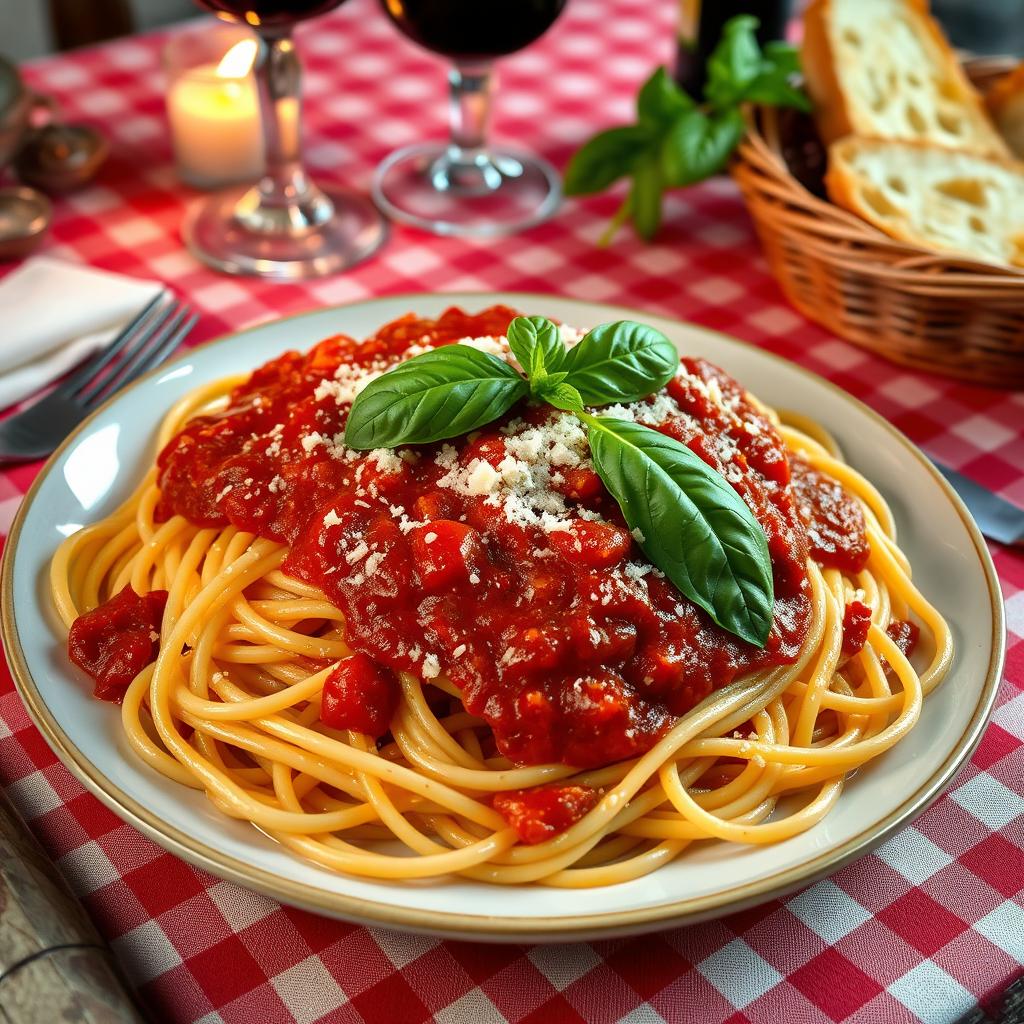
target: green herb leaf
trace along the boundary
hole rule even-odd
[[[799,54],[796,48],[781,40],[768,41],[763,48],[763,54],[765,59],[779,75],[789,76],[797,74],[800,70]]]
[[[527,382],[506,362],[469,346],[455,344],[443,346],[402,363],[371,382],[355,399],[346,424],[345,443],[355,449],[391,448],[404,444],[429,443],[472,431],[500,417],[529,392]]]
[[[660,332],[651,327],[630,321],[621,321],[594,327],[575,347],[568,349],[562,367],[569,374],[565,381],[578,391],[584,404],[588,406],[598,406],[616,402],[635,401],[661,389],[675,373],[679,365],[679,355],[674,345]]]
[[[745,131],[745,123],[740,110],[733,108],[714,115],[709,115],[696,110],[688,112],[676,121],[666,136],[662,150],[662,169],[667,184],[671,186],[689,185],[711,176],[723,168]]]
[[[799,59],[796,50],[784,42],[778,41],[767,43],[762,54],[756,38],[757,19],[747,16],[732,18],[726,25],[721,40],[709,59],[706,97],[715,108],[722,109],[735,106],[743,102],[752,102],[810,110],[810,101],[804,92],[788,80],[799,68]]]
[[[631,213],[634,225],[639,235],[645,240],[651,240],[661,226],[661,211],[662,193],[664,187],[660,163],[652,161],[641,165],[634,172],[629,198]]]
[[[694,107],[694,100],[670,78],[664,67],[659,67],[642,86],[637,98],[637,112],[639,124],[654,129],[661,129],[669,124],[682,113]]]
[[[681,443],[647,427],[629,421],[585,415],[593,461],[600,478],[617,501],[643,552],[682,593],[706,611],[720,627],[759,647],[764,646],[772,625],[774,595],[772,570],[765,533],[747,506],[724,478]]]
[[[510,324],[506,333],[510,348],[529,378],[532,392],[536,390],[536,385],[552,373],[559,371],[567,350],[556,325],[544,317],[516,317]]]
[[[758,76],[744,90],[743,100],[757,103],[796,108],[807,112],[811,111],[811,101],[804,91],[790,82],[788,73],[782,73],[775,69],[769,69]]]
[[[626,175],[632,176],[631,191],[596,244],[607,245],[624,222],[631,219],[640,237],[650,239],[661,224],[661,197],[666,188],[683,187],[703,180],[722,170],[744,133],[745,123],[739,108],[742,103],[753,102],[810,110],[810,100],[790,79],[800,65],[796,51],[784,42],[768,42],[762,50],[757,38],[758,19],[749,15],[739,15],[726,22],[720,39],[708,60],[704,105],[700,107],[659,67],[642,86],[637,97],[637,124],[604,131],[584,145],[571,159],[565,177],[565,194],[581,195],[599,192]]]
[[[556,408],[582,415],[584,411],[584,406],[579,391],[570,384],[562,382],[557,384],[545,384],[539,396],[544,401]]]
[[[573,155],[566,170],[564,180],[564,190],[567,195],[585,195],[602,191],[619,179],[631,173],[637,161],[642,158],[652,142],[651,135],[646,128],[637,125],[611,129],[595,136]]]
[[[758,18],[748,15],[740,15],[730,19],[724,26],[721,38],[709,57],[707,67],[707,82],[704,92],[705,98],[716,108],[730,107],[741,101],[747,86],[751,84],[764,69],[762,54],[755,34],[759,24]]]

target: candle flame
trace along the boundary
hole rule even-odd
[[[217,66],[216,76],[226,78],[243,78],[248,74],[254,63],[258,49],[258,42],[253,39],[244,39],[233,45],[225,54]]]

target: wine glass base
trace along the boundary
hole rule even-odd
[[[387,224],[368,198],[341,188],[320,186],[320,191],[326,195],[334,206],[334,215],[322,224],[294,230],[258,232],[246,227],[235,215],[236,206],[249,187],[231,189],[218,193],[190,212],[183,225],[182,234],[188,249],[205,264],[228,274],[253,276],[274,280],[292,281],[324,276],[342,271],[366,259],[384,242],[388,233]]]
[[[559,175],[550,164],[535,155],[507,148],[490,148],[478,151],[460,151],[443,142],[412,145],[393,152],[378,167],[371,190],[378,207],[390,218],[440,235],[490,237],[512,234],[545,221],[558,209],[562,198]]]

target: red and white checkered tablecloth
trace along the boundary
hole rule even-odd
[[[1021,971],[1024,960],[1024,557],[998,548],[993,551],[1006,599],[1010,629],[1007,674],[993,723],[969,766],[931,811],[871,855],[795,896],[711,923],[630,940],[536,947],[451,942],[347,925],[286,907],[191,868],[122,822],[71,778],[30,723],[5,670],[0,680],[0,781],[75,888],[157,1019],[175,1022],[441,1024],[610,1022],[953,1021],[979,1003],[986,1005]],[[705,324],[789,357],[863,398],[932,454],[1024,505],[1024,395],[964,387],[940,378],[901,371],[830,336],[787,307],[759,252],[734,185],[722,178],[672,197],[659,243],[642,246],[625,231],[609,249],[594,246],[618,198],[569,202],[555,220],[512,240],[445,240],[397,227],[386,249],[352,273],[298,286],[217,277],[184,252],[177,229],[194,194],[177,183],[170,159],[162,99],[161,38],[153,35],[41,61],[25,69],[33,87],[57,96],[68,118],[93,121],[109,135],[114,152],[98,183],[58,202],[48,254],[171,283],[203,314],[194,341],[299,310],[397,292],[484,289],[532,290],[624,304]],[[372,169],[391,147],[444,131],[445,89],[441,65],[397,36],[373,0],[354,0],[303,28],[299,43],[306,62],[307,157],[319,175],[366,187]],[[559,166],[594,129],[627,120],[637,84],[671,53],[675,6],[672,0],[575,0],[547,38],[503,64],[496,132],[538,149]],[[0,534],[4,534],[38,465],[0,473]]]

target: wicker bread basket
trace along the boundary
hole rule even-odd
[[[771,268],[790,301],[803,313],[843,338],[896,362],[982,384],[1012,388],[1024,387],[1024,272],[931,250],[896,240],[827,200],[822,182],[826,158],[810,118],[795,111],[757,107],[748,112],[749,130],[734,159],[732,173],[744,196]],[[965,64],[968,74],[982,91],[1013,65],[1005,59],[984,59]]]

